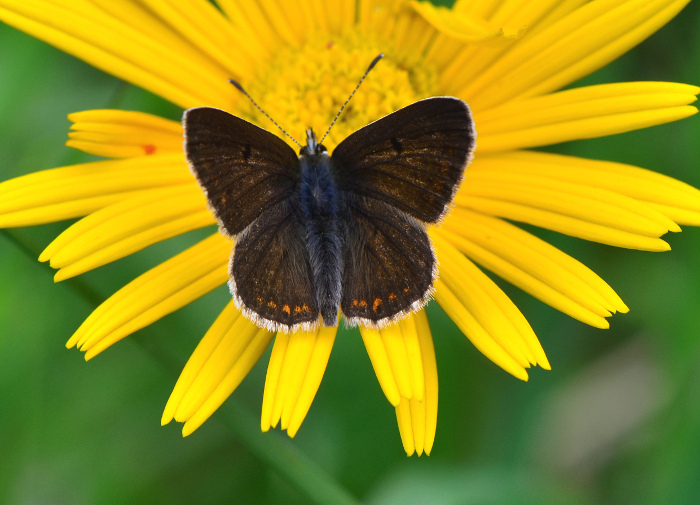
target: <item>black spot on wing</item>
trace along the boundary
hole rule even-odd
[[[391,143],[393,147],[396,152],[396,154],[400,155],[403,151],[403,146],[401,142],[398,138],[391,138]]]

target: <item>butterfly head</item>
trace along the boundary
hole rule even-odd
[[[307,145],[303,147],[300,152],[300,155],[313,156],[318,156],[327,153],[327,148],[318,142],[314,132],[311,128],[306,130]]]

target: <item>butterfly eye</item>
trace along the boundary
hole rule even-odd
[[[317,147],[317,154],[320,154],[327,153],[327,148],[324,146],[319,144]]]

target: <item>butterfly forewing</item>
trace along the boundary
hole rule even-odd
[[[435,259],[429,239],[421,224],[411,217],[389,205],[375,199],[360,197],[351,197],[348,204],[347,221],[347,244],[344,257],[343,286],[341,304],[342,311],[351,324],[361,324],[380,327],[419,308],[426,302],[431,290],[435,272]]]
[[[337,146],[331,157],[338,168],[338,183],[340,188],[353,194],[377,199],[389,204],[423,222],[434,223],[442,217],[463,177],[465,165],[470,161],[475,145],[475,131],[468,106],[457,98],[437,97],[419,101],[374,122],[352,134]]]
[[[295,197],[277,204],[262,213],[245,232],[238,237],[231,260],[229,285],[238,305],[248,317],[258,324],[272,330],[289,330],[297,326],[312,325],[316,323],[319,313],[305,238],[306,230]]]
[[[288,198],[294,190],[299,177],[298,158],[294,151],[283,141],[274,135],[244,120],[218,109],[203,107],[186,110],[183,121],[185,132],[185,152],[193,174],[207,195],[208,201],[225,232],[233,237],[241,232],[267,208]]]

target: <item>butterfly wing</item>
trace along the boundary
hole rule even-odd
[[[186,110],[183,120],[185,135],[184,148],[191,170],[207,196],[208,203],[218,219],[222,230],[236,239],[229,268],[229,286],[237,307],[258,325],[273,330],[291,330],[298,326],[312,325],[317,321],[319,313],[309,263],[309,256],[304,239],[306,233],[298,209],[298,184],[300,173],[298,157],[291,148],[276,136],[246,121],[218,109],[202,107]]]
[[[207,196],[209,204],[225,232],[232,237],[240,233],[267,208],[290,197],[299,179],[298,157],[286,143],[274,135],[246,121],[221,110],[207,107],[188,109],[183,116],[185,135],[184,149],[191,170]]]
[[[317,324],[319,313],[305,238],[306,230],[295,197],[276,204],[262,213],[238,238],[231,261],[229,285],[237,305],[256,324],[274,331],[291,331],[299,327],[309,328]]]
[[[332,158],[338,170],[338,184],[341,189],[357,195],[373,198],[383,201],[425,223],[435,223],[444,215],[463,177],[465,167],[471,159],[475,145],[476,135],[468,105],[457,98],[437,97],[418,101],[370,124],[355,132],[337,146],[333,153]]]
[[[436,261],[429,238],[420,223],[403,212],[374,198],[350,197],[348,201],[346,242],[342,283],[341,310],[351,325],[362,324],[378,328],[403,317],[420,308],[428,301],[436,271]]]
[[[476,135],[468,106],[456,98],[439,97],[416,102],[353,133],[334,150],[332,159],[337,172],[338,185],[348,201],[347,224],[347,245],[345,249],[341,309],[351,323],[380,327],[422,307],[428,301],[437,272],[437,262],[424,223],[437,223],[447,211],[473,153]]]

